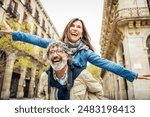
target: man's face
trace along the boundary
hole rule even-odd
[[[58,71],[59,70],[63,69],[64,67],[67,63],[68,58],[68,54],[65,52],[63,48],[53,47],[51,47],[49,53],[48,52],[48,57],[50,64],[54,70]]]

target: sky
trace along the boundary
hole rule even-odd
[[[45,10],[49,16],[56,29],[60,35],[61,36],[63,32],[64,29],[69,21],[74,18],[79,18],[83,20],[88,31],[90,35],[92,44],[96,50],[96,54],[100,52],[100,45],[99,45],[101,29],[102,22],[103,8],[103,1],[105,0],[40,0]]]

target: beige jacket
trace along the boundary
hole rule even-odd
[[[77,78],[75,79],[73,87],[71,88],[70,95],[70,99],[73,100],[95,100],[102,99],[104,92],[103,94],[103,89],[101,85],[100,81],[99,81],[94,78],[93,77],[87,70],[83,70]],[[47,101],[48,97],[48,74],[47,76],[46,72],[43,72],[40,79],[39,86],[38,95],[40,99],[46,99]],[[56,98],[55,99],[56,93],[56,89],[55,87],[51,87],[50,90],[50,98],[51,100],[55,100]]]

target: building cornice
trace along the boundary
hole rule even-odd
[[[39,6],[41,10],[47,19],[47,20],[51,25],[55,32],[58,36],[59,38],[60,36],[60,35],[56,29],[56,28],[52,22],[49,16],[45,10],[41,2],[39,1],[41,0],[35,0]]]
[[[124,35],[122,31],[121,32],[120,27],[126,25],[126,24],[129,25],[129,22],[135,20],[136,22],[136,25],[139,29],[140,25],[139,27],[140,23],[136,21],[142,20],[148,20],[150,19],[150,15],[147,7],[130,8],[122,9],[118,10],[118,0],[113,0],[115,1],[109,0],[105,0],[104,3],[103,19],[101,35],[101,39],[100,42],[102,53],[101,53],[103,57],[108,59],[112,59],[113,55],[117,48],[117,46],[123,39]]]

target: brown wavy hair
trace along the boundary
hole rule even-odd
[[[90,39],[91,41],[91,39],[87,30],[84,23],[81,19],[77,18],[72,19],[70,22],[69,22],[65,28],[63,33],[62,36],[61,40],[64,42],[64,39],[67,38],[68,38],[69,32],[69,30],[72,25],[75,21],[80,21],[82,24],[83,29],[81,30],[83,30],[82,37],[82,41],[93,51],[94,51],[94,47],[92,45]]]

